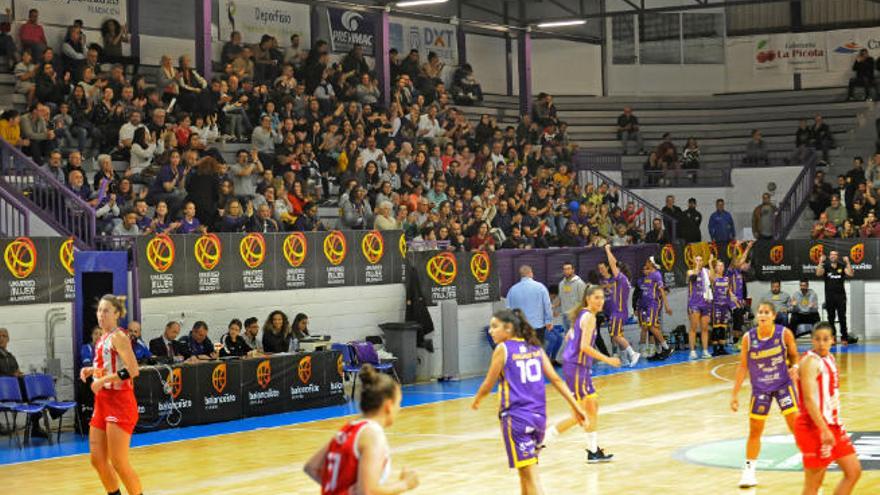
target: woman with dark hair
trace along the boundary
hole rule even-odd
[[[219,162],[211,156],[200,159],[197,163],[195,173],[190,176],[186,183],[187,199],[195,205],[197,216],[201,225],[214,225],[220,198],[218,178]]]
[[[292,328],[293,335],[297,340],[301,340],[310,336],[310,332],[308,328],[309,320],[308,316],[303,313],[299,313],[295,316]]]
[[[210,112],[208,107],[203,103],[208,92],[208,86],[207,82],[191,65],[191,61],[189,55],[183,55],[178,58],[177,82],[179,90],[179,104],[181,109],[188,112],[200,115],[205,115]]]
[[[142,171],[151,165],[154,158],[164,152],[161,141],[157,147],[154,136],[144,125],[135,129],[132,140],[132,144],[130,152],[130,165],[129,169],[133,176],[139,176]]]
[[[139,58],[130,56],[124,56],[122,50],[122,44],[129,42],[130,38],[127,27],[122,25],[114,18],[109,18],[102,23],[101,30],[103,45],[100,59],[102,63],[119,63],[125,65],[133,65],[133,73],[137,75],[139,68]]]
[[[270,313],[264,323],[262,341],[264,353],[277,353],[288,352],[290,344],[291,334],[290,324],[287,315],[278,309]]]
[[[469,238],[469,248],[473,251],[479,250],[486,251],[495,251],[495,238],[489,233],[489,225],[483,221],[479,221],[476,233]]]
[[[127,177],[124,177],[119,180],[116,193],[116,202],[121,211],[125,211],[133,208],[136,198],[131,179]]]
[[[85,65],[86,59],[86,49],[82,33],[82,27],[75,25],[71,25],[68,29],[62,45],[62,60],[65,72],[69,72],[70,76],[71,82],[75,83],[81,80],[82,76],[82,70]]]
[[[252,350],[250,346],[241,335],[243,326],[241,321],[237,318],[230,321],[228,328],[228,332],[221,337],[221,341],[222,347],[220,351],[220,357],[242,357],[246,355]]]

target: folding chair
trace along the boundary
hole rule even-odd
[[[370,364],[378,371],[386,373],[390,372],[399,383],[400,381],[393,362],[382,362],[379,357],[373,345],[369,342],[355,341],[348,344],[354,349],[356,358],[359,365]]]
[[[57,395],[53,379],[50,375],[42,374],[30,374],[24,376],[24,380],[25,392],[30,403],[46,406],[44,413],[52,413],[53,416],[57,414],[58,421],[57,438],[59,442],[64,413],[76,406],[76,402],[64,401],[57,401]],[[46,417],[47,426],[49,426],[49,418]],[[49,432],[51,438],[51,428]]]
[[[41,404],[31,404],[25,403],[22,397],[20,388],[18,378],[14,377],[0,377],[0,408],[3,412],[6,426],[9,427],[8,413],[11,412],[13,418],[10,435],[16,439],[16,443],[21,447],[22,443],[17,436],[17,417],[18,413],[22,413],[26,415],[26,419],[24,435],[24,443],[28,443],[31,424],[31,415],[40,414],[44,411],[45,406]]]
[[[346,378],[352,378],[352,389],[350,399],[353,400],[355,396],[355,390],[357,383],[357,378],[362,367],[356,362],[353,349],[348,344],[334,343],[331,346],[331,350],[341,352],[343,359],[343,373]]]

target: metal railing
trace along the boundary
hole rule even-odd
[[[622,154],[618,152],[608,151],[600,151],[584,149],[579,149],[574,154],[572,158],[573,167],[577,170],[585,169],[596,170],[622,170]]]
[[[664,171],[623,170],[621,174],[622,181],[627,187],[634,188],[686,187],[731,187],[731,168],[715,168],[713,169],[679,169]]]
[[[733,152],[729,153],[729,162],[731,168],[741,168],[777,166],[789,166],[798,165],[796,158],[791,151],[769,151],[765,158],[753,159],[747,159],[747,154],[744,152]]]
[[[582,187],[586,188],[587,184],[592,184],[597,187],[604,183],[611,187],[616,187],[619,192],[619,198],[618,203],[622,208],[626,207],[627,203],[632,202],[640,212],[637,216],[636,224],[643,228],[646,232],[650,230],[652,223],[655,218],[660,218],[664,223],[667,228],[670,239],[675,239],[677,231],[677,220],[670,216],[665,214],[658,208],[653,205],[645,199],[619,184],[604,174],[595,170],[584,168],[578,168],[578,181]]]
[[[0,236],[7,237],[14,237],[30,235],[29,214],[28,208],[12,193],[0,187]]]
[[[774,218],[774,238],[778,240],[786,239],[791,232],[808,203],[818,162],[818,157],[817,153],[811,153],[805,160],[801,171],[795,179],[786,195],[780,203]]]
[[[79,246],[85,248],[93,247],[96,239],[96,219],[94,209],[61,182],[12,145],[0,139],[0,186],[8,193],[17,197],[19,203],[61,234],[74,237]]]

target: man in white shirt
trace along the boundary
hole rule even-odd
[[[495,141],[492,146],[490,158],[491,162],[497,167],[499,163],[502,164],[506,163],[506,159],[503,153],[502,141]]]
[[[118,146],[121,149],[131,149],[133,137],[136,129],[143,127],[141,111],[135,110],[130,113],[129,121],[124,124],[120,127]]]
[[[422,114],[419,119],[418,126],[418,136],[432,144],[437,144],[443,146],[444,143],[442,138],[445,136],[445,130],[441,127],[437,118],[437,109],[433,106],[429,106],[426,114]]]
[[[366,147],[360,151],[359,157],[362,159],[365,165],[371,161],[375,162],[380,172],[384,172],[387,168],[387,161],[384,152],[380,149],[377,148],[376,138],[373,135],[366,138]]]
[[[251,200],[256,196],[256,189],[257,185],[260,180],[264,170],[257,151],[253,150],[249,153],[245,148],[238,151],[236,156],[237,160],[235,164],[231,165],[230,169],[234,190],[239,197],[245,197]]]

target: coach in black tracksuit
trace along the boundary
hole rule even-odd
[[[843,343],[855,343],[858,338],[848,336],[846,313],[846,299],[845,281],[855,275],[848,257],[843,256],[843,264],[839,260],[839,253],[835,251],[830,251],[827,261],[823,255],[816,269],[816,275],[824,279],[826,308],[829,320],[833,326],[836,314],[839,325]]]

